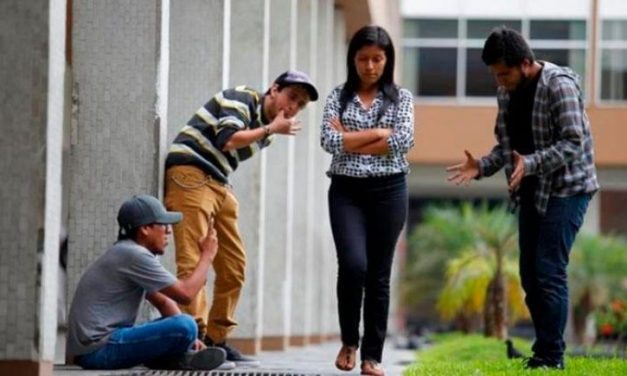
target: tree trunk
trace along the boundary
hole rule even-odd
[[[484,313],[484,335],[488,337],[495,337],[499,339],[504,339],[508,337],[507,324],[507,313],[506,290],[504,279],[500,268],[498,268],[493,278],[488,285],[487,289]]]
[[[573,327],[574,339],[576,344],[583,345],[586,341],[585,335],[587,320],[589,316],[592,311],[592,298],[590,294],[590,291],[586,291],[583,295],[578,304],[573,307]]]
[[[462,311],[457,314],[454,319],[453,322],[455,329],[460,331],[465,334],[477,332],[480,330],[482,317],[477,314],[469,314]]]

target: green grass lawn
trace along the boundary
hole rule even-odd
[[[434,337],[434,345],[417,353],[417,362],[405,372],[404,376],[424,375],[435,376],[466,375],[476,376],[487,375],[538,375],[543,374],[601,376],[627,375],[627,361],[623,359],[605,359],[578,357],[566,357],[566,371],[554,370],[549,371],[541,370],[524,370],[520,359],[506,359],[505,345],[502,341],[477,335],[446,334]],[[531,354],[529,342],[514,338],[514,346],[526,355]]]

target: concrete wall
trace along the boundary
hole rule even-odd
[[[260,348],[262,321],[263,297],[262,282],[264,267],[264,240],[262,196],[265,189],[265,175],[266,163],[264,156],[256,156],[241,164],[233,175],[231,181],[240,205],[239,225],[247,255],[246,284],[239,301],[235,318],[240,323],[233,336],[241,338],[239,347],[249,353],[256,353]],[[265,86],[264,77],[268,62],[264,57],[264,39],[267,35],[267,29],[264,20],[267,16],[269,1],[245,0],[231,1],[230,36],[230,51],[229,62],[230,70],[228,86],[246,85],[261,90]]]
[[[265,151],[267,167],[265,171],[266,190],[262,200],[265,204],[265,244],[266,252],[263,285],[263,326],[262,349],[271,350],[281,350],[287,347],[290,330],[290,314],[292,307],[290,294],[293,275],[289,267],[292,261],[294,185],[294,137],[286,137],[276,136],[272,146]],[[287,69],[296,67],[295,41],[296,31],[296,2],[291,0],[275,0],[270,3],[269,56],[272,62],[268,67],[268,78],[273,79]]]
[[[245,84],[264,92],[278,74],[290,68],[306,71],[319,86],[321,100],[300,113],[303,129],[296,137],[277,136],[272,147],[242,164],[231,180],[240,203],[240,226],[248,254],[247,280],[236,315],[240,323],[231,340],[247,352],[313,343],[338,334],[335,297],[336,264],[326,205],[328,155],[319,148],[319,124],[326,94],[345,78],[345,51],[347,18],[352,26],[369,23],[372,17],[338,8],[341,2],[330,0],[167,0],[63,1],[9,0],[0,4],[0,46],[4,52],[0,68],[2,83],[0,109],[7,136],[0,139],[3,218],[0,260],[0,374],[50,374],[55,342],[56,308],[57,278],[58,241],[62,220],[69,237],[68,276],[68,305],[83,270],[117,239],[116,215],[120,204],[133,193],[163,194],[163,161],[173,137],[193,113],[221,88]],[[172,246],[162,261],[174,272]],[[69,43],[65,51],[66,29]]]
[[[0,49],[4,52],[0,63],[0,114],[3,136],[0,140],[0,178],[2,185],[0,192],[0,315],[0,375],[51,375],[56,332],[56,305],[59,237],[61,213],[61,165],[63,110],[63,81],[65,66],[65,1],[52,1],[21,0],[0,2]]]
[[[116,217],[119,206],[129,196],[139,193],[158,194],[158,124],[156,117],[156,82],[159,47],[160,3],[151,0],[102,2],[74,0],[72,46],[74,112],[72,125],[70,209],[68,230],[69,242],[68,275],[70,297],[83,270],[115,240],[117,233]]]
[[[222,89],[223,83],[222,77],[223,71],[222,62],[224,45],[223,34],[223,16],[224,0],[170,0],[169,23],[168,68],[167,77],[168,81],[167,104],[167,133],[165,149],[162,154],[166,155],[167,149],[180,129],[192,116],[194,112],[208,101],[214,93]],[[164,257],[168,266],[174,271],[174,248],[172,245]]]

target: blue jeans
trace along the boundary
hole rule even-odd
[[[587,194],[580,194],[568,197],[550,197],[545,216],[539,216],[531,199],[521,202],[519,217],[520,275],[523,288],[526,294],[525,300],[534,325],[536,336],[532,349],[536,356],[555,361],[562,360],[565,349],[563,336],[568,314],[568,301],[567,268],[570,250],[583,221],[591,195]]]
[[[168,362],[175,363],[185,352],[189,350],[197,337],[197,324],[191,316],[185,314],[181,314],[152,321],[139,325],[115,330],[109,338],[106,344],[93,352],[79,356],[74,360],[77,364],[86,369],[113,369],[128,368],[145,363],[156,362],[164,364]]]
[[[395,246],[406,219],[408,203],[408,195],[405,175],[400,174],[385,177],[371,178],[356,178],[333,176],[329,192],[329,207],[332,231],[336,248],[338,263],[337,295],[338,299],[338,311],[343,345],[359,346],[359,329],[362,301],[363,305],[364,333],[361,345],[361,358],[381,361],[388,320],[390,275]]]

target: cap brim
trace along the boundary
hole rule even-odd
[[[174,224],[178,223],[182,220],[183,216],[182,213],[178,212],[166,212],[164,215],[159,218],[158,218],[157,222],[163,224]]]
[[[316,101],[319,97],[317,90],[311,83],[299,81],[289,80],[285,80],[284,83],[286,85],[298,85],[303,87],[307,91],[310,101]]]
[[[318,93],[316,89],[313,85],[307,83],[303,83],[300,85],[303,85],[306,89],[307,90],[311,101],[317,101],[318,97]]]

